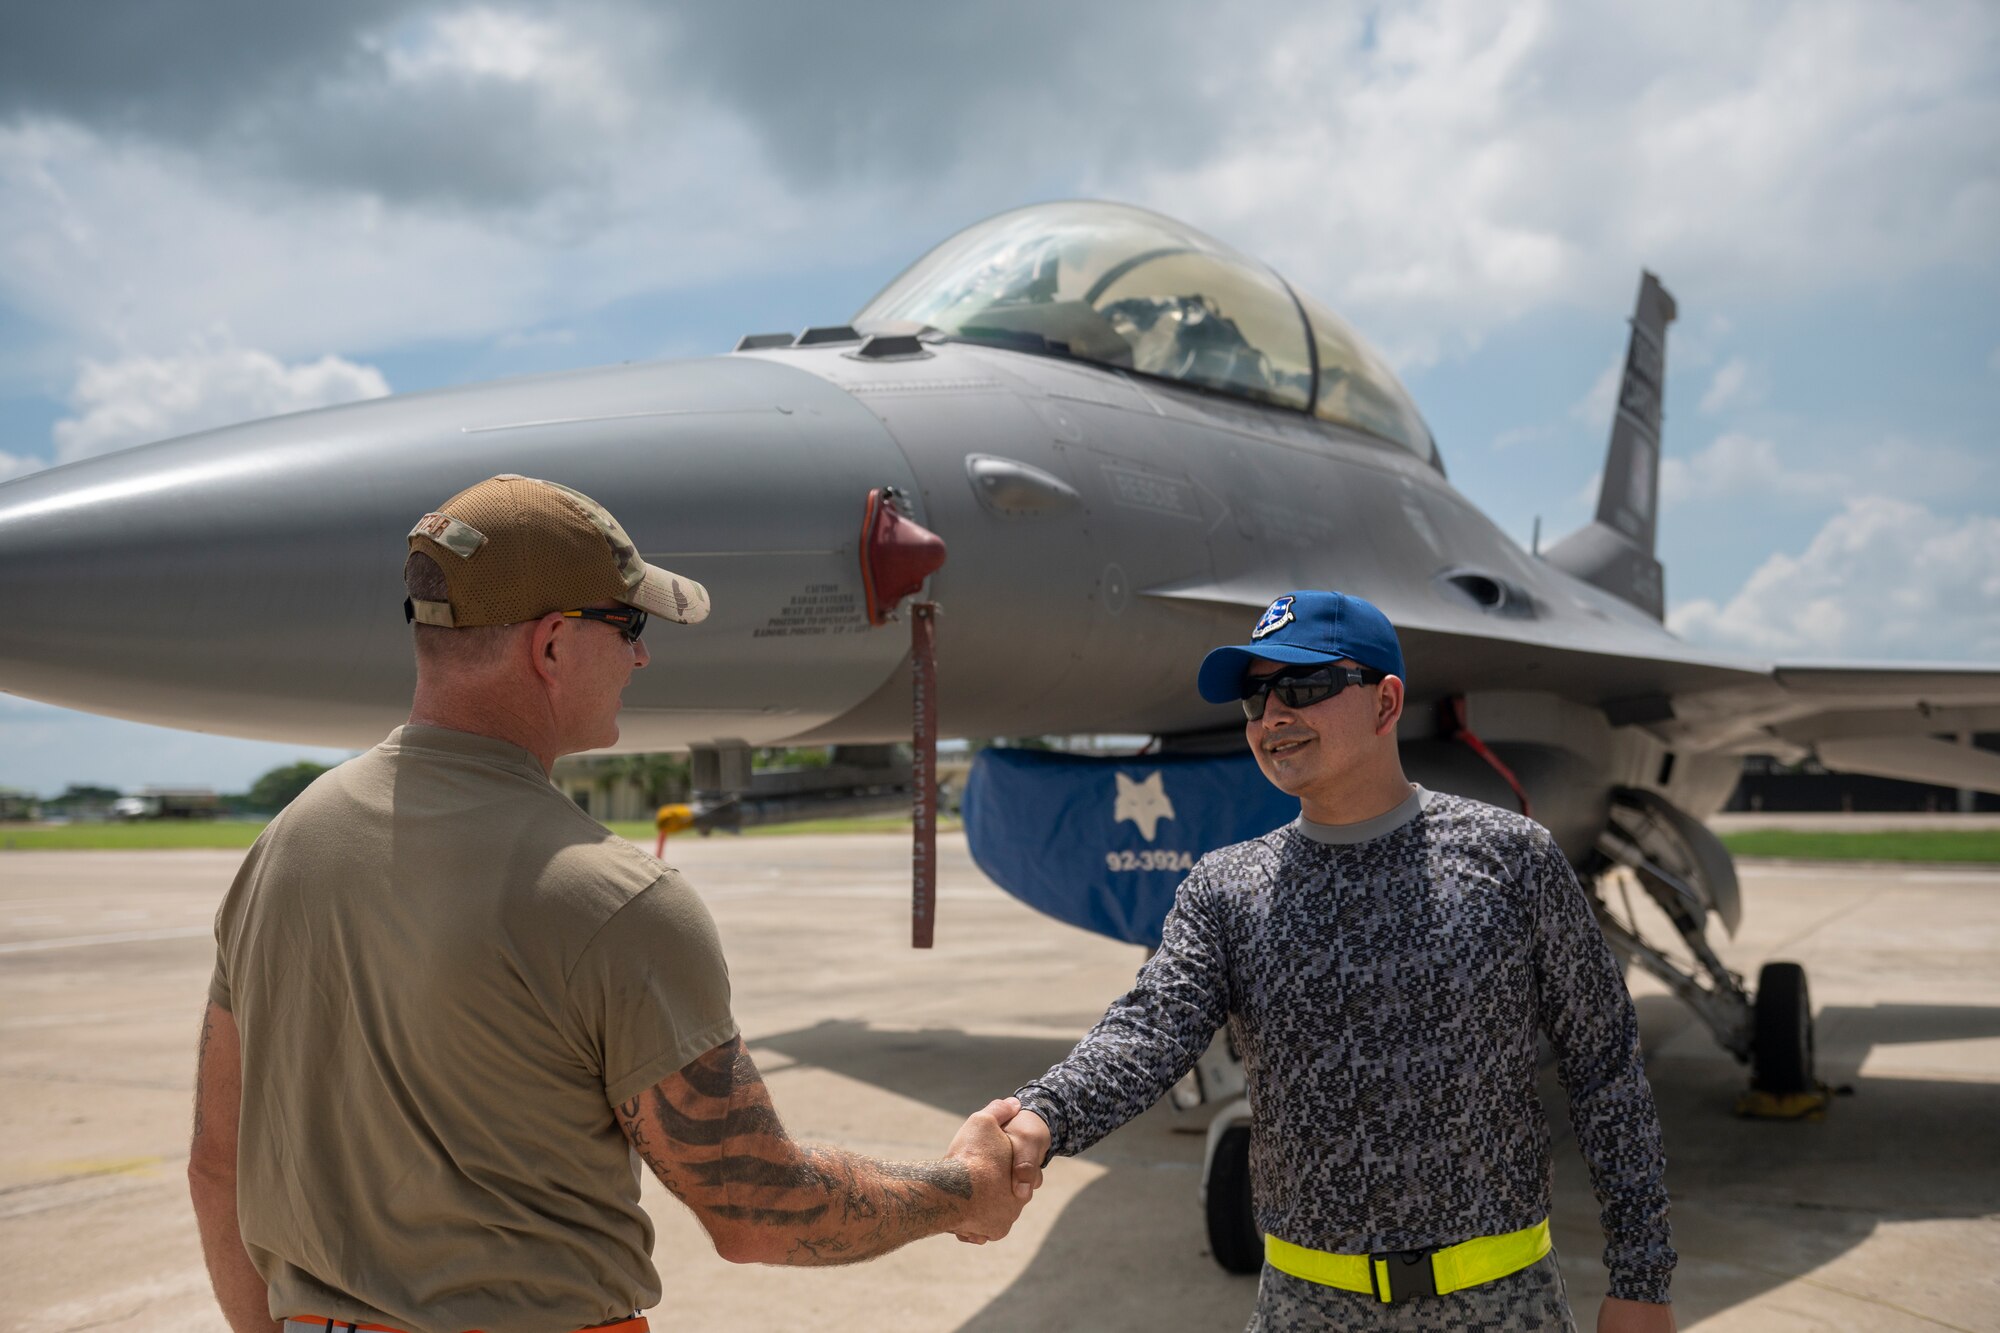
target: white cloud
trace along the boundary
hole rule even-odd
[[[2000,459],[1993,448],[1973,448],[1943,441],[1891,435],[1852,454],[1866,489],[1919,501],[1933,500],[1961,506],[1982,501],[1989,507],[1999,506]]]
[[[1601,433],[1609,431],[1625,366],[1625,354],[1622,349],[1599,374],[1583,397],[1573,404],[1569,411],[1570,418]]]
[[[382,55],[391,77],[413,82],[466,76],[489,76],[520,83],[547,82],[552,95],[603,98],[608,72],[589,49],[575,45],[558,25],[515,12],[503,13],[481,5],[435,15],[407,42],[398,46],[371,34],[362,44]]]
[[[556,328],[544,330],[511,331],[501,335],[495,342],[496,347],[506,350],[514,350],[527,348],[571,345],[577,340],[575,330],[568,328]]]
[[[386,395],[390,388],[379,370],[329,355],[307,363],[285,364],[268,353],[210,338],[181,354],[161,357],[138,355],[111,362],[85,361],[70,399],[77,415],[57,422],[53,429],[57,462],[70,462],[139,444],[229,424]]]
[[[1671,629],[1691,640],[1777,657],[2000,661],[2000,516],[1980,515],[1951,518],[1909,501],[1871,497],[1849,501],[1797,555],[1773,554],[1729,601],[1697,600],[1678,607],[1668,616]]]
[[[1768,439],[1727,432],[1691,458],[1662,457],[1660,467],[1661,501],[1670,505],[1692,501],[1747,496],[1801,500],[1827,500],[1847,495],[1854,489],[1852,481],[1841,474],[1789,469],[1780,458],[1776,444]]]
[[[1743,357],[1733,357],[1718,368],[1700,402],[1699,409],[1703,414],[1716,414],[1733,408],[1753,405],[1761,395],[1761,388],[1756,382],[1750,365]]]
[[[1714,364],[1719,354],[1719,346],[1729,339],[1734,330],[1734,322],[1727,314],[1717,311],[1708,311],[1704,317],[1697,320],[1689,318],[1687,312],[1672,328],[1669,340],[1668,371],[1670,378],[1677,369],[1684,371],[1703,368]]]
[[[40,470],[48,464],[45,460],[31,456],[19,455],[0,451],[0,482]]]
[[[1603,485],[1603,470],[1601,467],[1595,471],[1584,485],[1570,497],[1569,503],[1572,508],[1581,507],[1591,513],[1595,512]]]
[[[1646,265],[1661,274],[1689,308],[1895,280],[1945,264],[1991,265],[1991,235],[2000,234],[2000,105],[1990,73],[1996,10],[1975,1],[1928,8],[1920,25],[1902,8],[1848,0],[1769,6],[1497,6],[1441,0],[1380,11],[1372,50],[1355,45],[1351,17],[1310,9],[1277,31],[1261,93],[1221,113],[1229,127],[1210,159],[1191,167],[1124,173],[1142,199],[1218,231],[1340,307],[1396,359],[1423,361],[1547,302],[1600,305]]]
[[[1520,426],[1501,431],[1493,440],[1491,446],[1494,451],[1501,452],[1526,444],[1542,443],[1551,437],[1551,431],[1546,426]]]
[[[296,78],[235,79],[195,130],[139,138],[130,121],[46,89],[0,135],[0,297],[87,351],[172,344],[221,315],[246,343],[287,356],[526,328],[629,297],[785,267],[895,263],[981,212],[1053,193],[1129,197],[1214,231],[1341,308],[1397,362],[1428,361],[1537,308],[1623,301],[1641,263],[1659,270],[1690,310],[1887,282],[1947,265],[1988,266],[2000,224],[2000,98],[1990,74],[1998,11],[1982,0],[1937,0],[1913,23],[1906,8],[1854,0],[1751,6],[1491,6],[1472,0],[1424,0],[1384,9],[1270,6],[1219,35],[1209,14],[1188,5],[1147,7],[1127,67],[1185,70],[1164,102],[1103,77],[1099,62],[1046,51],[1048,18],[957,17],[915,30],[899,10],[861,5],[809,23],[810,48],[770,40],[764,19],[723,8],[667,14],[608,0],[588,7],[431,5],[396,23],[362,15],[324,34]],[[1105,38],[1134,22],[1116,10],[1059,24]],[[81,21],[57,53],[98,40]],[[881,77],[825,74],[840,59]],[[1031,54],[1041,85],[1020,83]]]
[[[619,299],[735,277],[854,262],[857,249],[882,246],[877,208],[897,208],[893,193],[862,208],[802,208],[759,165],[758,146],[726,119],[689,135],[663,123],[619,140],[630,157],[600,195],[559,192],[527,212],[402,206],[368,193],[293,189],[192,152],[109,140],[75,127],[38,121],[0,129],[0,304],[12,306],[75,352],[105,357],[132,347],[175,346],[221,319],[241,342],[290,360],[335,348],[395,347],[552,324]],[[913,210],[961,208],[941,190]],[[23,346],[12,355],[40,365],[39,349]]]

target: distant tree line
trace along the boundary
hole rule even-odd
[[[237,816],[274,815],[292,802],[313,781],[328,770],[328,766],[302,760],[265,772],[245,792],[220,794],[219,801],[224,813]],[[125,793],[116,788],[90,783],[71,783],[58,796],[38,802],[42,818],[102,818]]]
[[[246,795],[249,808],[274,814],[285,808],[317,778],[329,770],[328,766],[303,760],[267,771],[253,783]]]

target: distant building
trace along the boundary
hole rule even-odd
[[[36,794],[11,788],[0,788],[0,821],[28,821],[40,818],[39,799]]]
[[[652,821],[660,805],[688,800],[685,758],[677,755],[571,755],[556,759],[550,780],[588,814],[602,822]]]
[[[213,819],[225,812],[219,793],[207,788],[151,787],[141,788],[140,793],[119,798],[111,807],[112,817],[124,820],[157,819]]]

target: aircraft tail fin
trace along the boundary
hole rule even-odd
[[[1613,420],[1595,520],[1542,552],[1551,564],[1642,609],[1657,619],[1664,619],[1664,572],[1656,557],[1659,461],[1667,327],[1678,315],[1675,300],[1652,272],[1642,272],[1624,370]]]

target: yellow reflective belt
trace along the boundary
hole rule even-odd
[[[1339,1289],[1372,1295],[1375,1289],[1369,1278],[1369,1256],[1331,1253],[1297,1245],[1268,1234],[1264,1237],[1266,1261],[1273,1267],[1294,1277]]]
[[[1476,1239],[1439,1250],[1431,1257],[1438,1293],[1453,1292],[1495,1280],[1526,1268],[1548,1254],[1552,1246],[1548,1224],[1546,1220],[1514,1233]]]
[[[1431,1256],[1436,1291],[1441,1295],[1487,1283],[1517,1272],[1540,1260],[1552,1247],[1547,1220],[1505,1235],[1476,1238],[1437,1250]],[[1321,1251],[1265,1235],[1265,1257],[1271,1266],[1292,1276],[1342,1290],[1377,1295],[1385,1302],[1392,1301],[1387,1261],[1367,1255],[1348,1255]],[[1371,1262],[1377,1272],[1371,1281]]]

